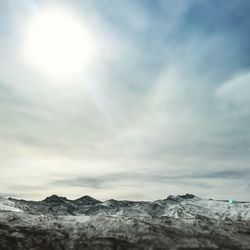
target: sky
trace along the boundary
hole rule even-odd
[[[169,195],[191,193],[201,197],[220,199],[250,200],[250,54],[250,1],[242,0],[155,0],[59,0],[9,0],[0,2],[0,195],[38,200],[55,193],[73,199],[87,194],[101,200],[110,199],[153,200],[165,198]]]

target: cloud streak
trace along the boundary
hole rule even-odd
[[[250,4],[246,1],[169,1],[158,1],[153,4],[149,1],[54,1],[53,6],[76,11],[83,19],[96,36],[101,50],[93,68],[83,69],[82,77],[60,82],[44,78],[23,64],[19,57],[19,44],[22,40],[22,26],[34,12],[33,6],[40,9],[46,8],[50,1],[28,1],[24,4],[18,1],[0,2],[0,9],[4,17],[0,21],[0,69],[0,142],[1,182],[0,187],[3,193],[11,193],[28,198],[41,198],[52,193],[57,193],[69,196],[86,194],[109,197],[153,199],[158,195],[192,192],[208,197],[249,199],[249,190],[246,176],[249,176],[250,149],[249,114],[249,50]],[[237,188],[232,188],[237,182]]]

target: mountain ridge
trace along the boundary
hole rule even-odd
[[[153,201],[134,201],[110,199],[105,201],[100,201],[86,195],[74,200],[68,199],[62,196],[52,195],[40,201],[28,201],[9,198],[0,198],[0,249],[7,250],[96,250],[167,250],[199,250],[250,250],[250,202],[229,202],[202,198],[189,194],[184,195],[171,196]]]
[[[170,195],[164,199],[161,199],[153,201],[135,201],[110,199],[105,201],[101,201],[87,195],[85,195],[77,199],[71,200],[65,197],[56,195],[51,195],[40,201],[29,201],[10,198],[5,200],[11,202],[8,206],[4,205],[4,210],[17,210],[20,212],[28,213],[36,215],[46,214],[57,215],[89,215],[93,216],[98,215],[102,215],[126,217],[155,217],[160,218],[165,216],[174,218],[189,219],[193,219],[197,216],[209,217],[211,219],[216,219],[225,220],[229,219],[234,221],[241,220],[250,220],[250,203],[233,201],[232,204],[227,201],[200,198],[192,194],[188,194],[175,196]]]

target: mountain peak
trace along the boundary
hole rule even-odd
[[[181,199],[192,199],[196,197],[195,195],[187,193],[188,194],[183,195],[179,195],[175,196],[171,195],[170,194],[167,198],[167,200],[177,201],[176,202],[180,200]]]
[[[192,199],[196,197],[195,195],[187,193],[188,194],[182,195],[178,195],[178,197],[185,199]]]
[[[47,202],[52,203],[64,202],[67,201],[67,198],[65,197],[54,195],[52,195],[48,197],[43,200],[43,201]]]
[[[92,204],[91,205],[99,203],[100,203],[102,202],[98,200],[91,197],[91,196],[86,195],[82,197],[75,200],[73,201],[79,204],[84,204],[88,205]]]

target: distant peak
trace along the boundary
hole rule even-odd
[[[195,195],[187,193],[188,194],[182,195],[178,195],[178,197],[185,199],[192,199],[196,197]]]
[[[52,195],[48,197],[43,200],[43,201],[48,202],[62,202],[67,201],[67,198],[65,197],[63,197],[55,195]]]
[[[94,199],[94,198],[88,195],[85,195],[79,198],[80,199]]]
[[[75,200],[73,201],[79,204],[95,204],[100,203],[102,202],[98,200],[93,198],[93,197],[87,195],[83,196],[82,197]]]
[[[195,195],[187,193],[188,194],[182,195],[176,195],[178,196],[169,195],[167,198],[167,200],[178,201],[181,199],[192,199],[196,197]]]

